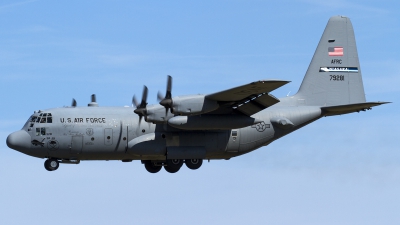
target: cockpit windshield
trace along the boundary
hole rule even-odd
[[[52,123],[52,114],[50,113],[41,113],[38,115],[33,115],[28,119],[27,123],[30,123],[30,127],[33,127],[34,123]]]
[[[36,118],[35,122],[38,123],[52,123],[52,114],[50,113],[40,113],[38,117]],[[32,122],[34,119],[35,118],[32,118]],[[34,115],[33,117],[35,117]]]

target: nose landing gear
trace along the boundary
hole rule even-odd
[[[57,170],[59,166],[59,163],[57,159],[49,158],[51,159],[47,159],[44,163],[44,166],[46,170],[51,171]]]

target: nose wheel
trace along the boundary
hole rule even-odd
[[[44,166],[46,170],[51,171],[57,170],[59,166],[59,164],[58,160],[54,159],[48,159],[44,162]]]

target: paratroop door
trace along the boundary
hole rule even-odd
[[[240,139],[240,129],[234,129],[232,130],[231,131],[231,135],[230,133],[228,144],[226,150],[228,152],[237,152],[239,151]]]

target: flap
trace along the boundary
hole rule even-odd
[[[219,92],[207,95],[206,98],[212,100],[226,102],[232,102],[239,101],[254,95],[258,95],[263,93],[267,93],[272,91],[290,82],[291,81],[275,80],[264,80],[260,81],[254,82],[244,85],[233,88]]]
[[[262,94],[262,95],[247,101],[242,104],[238,105],[236,109],[237,110],[246,115],[250,116],[254,114],[279,102],[277,98],[270,94]]]

